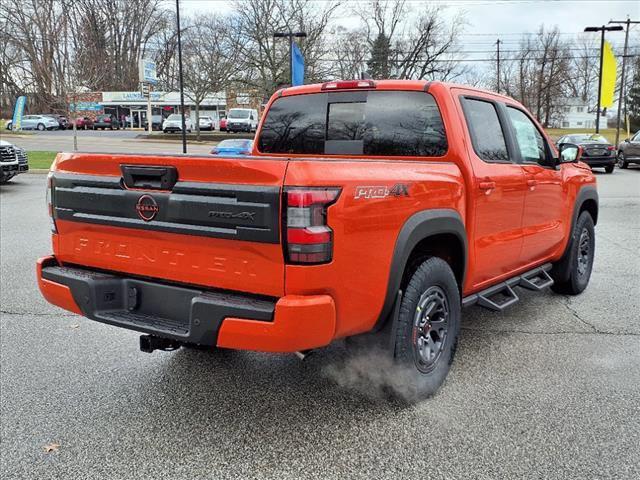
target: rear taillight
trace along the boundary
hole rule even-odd
[[[332,261],[333,245],[333,231],[327,224],[327,208],[336,201],[340,193],[340,189],[331,187],[290,187],[285,189],[284,194],[285,205],[284,212],[284,246],[287,262],[295,264],[317,264],[326,263]]]
[[[47,176],[47,181],[46,198],[47,208],[50,220],[50,224],[52,233],[57,233],[57,228],[55,223],[54,210],[54,196],[55,184],[54,179],[51,173]]]

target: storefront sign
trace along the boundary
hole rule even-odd
[[[95,102],[79,102],[75,103],[70,103],[70,111],[74,112],[81,111],[101,111],[103,107],[99,103]]]

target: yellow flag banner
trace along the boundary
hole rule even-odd
[[[617,62],[611,46],[609,42],[605,41],[603,53],[603,62],[601,91],[600,102],[602,108],[608,108],[613,105],[614,99],[616,81],[617,71]]]

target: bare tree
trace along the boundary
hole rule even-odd
[[[366,70],[367,62],[369,55],[369,47],[366,41],[366,37],[363,30],[348,30],[343,27],[338,27],[329,32],[330,46],[329,54],[331,57],[332,68],[331,75],[340,79],[355,79],[360,77],[361,73]]]
[[[223,91],[230,86],[232,80],[241,68],[234,55],[235,47],[239,41],[235,38],[237,32],[227,19],[210,15],[196,17],[196,22],[184,29],[184,37],[184,77],[185,95],[194,102],[196,115],[195,124],[198,141],[200,137],[199,121],[200,117],[200,105],[209,95]]]
[[[238,59],[244,68],[239,82],[255,91],[262,99],[272,94],[278,86],[289,83],[288,45],[285,41],[273,39],[273,33],[277,31],[306,31],[307,37],[301,43],[300,47],[305,59],[306,69],[306,77],[311,81],[322,79],[330,72],[322,58],[327,51],[324,33],[339,4],[332,2],[320,4],[307,0],[248,0],[236,2],[234,16],[235,27],[240,34],[237,46]]]
[[[373,76],[379,78],[420,79],[429,79],[450,80],[464,74],[467,68],[454,58],[460,56],[458,40],[464,29],[465,21],[463,14],[459,14],[449,21],[445,20],[442,7],[428,4],[422,5],[416,9],[404,0],[372,0],[368,3],[359,5],[356,10],[364,25],[364,30],[370,50],[368,65]]]
[[[7,0],[0,3],[0,21],[6,29],[6,44],[9,52],[3,61],[12,62],[9,66],[19,69],[24,76],[23,86],[29,85],[30,89],[36,94],[32,101],[35,108],[42,111],[52,109],[64,110],[64,103],[60,100],[65,98],[67,82],[69,78],[71,61],[68,46],[69,37],[68,16],[69,0]]]
[[[75,25],[76,62],[82,70],[86,85],[89,89],[120,90],[131,90],[136,88],[138,83],[138,62],[140,58],[148,56],[152,59],[159,48],[156,38],[161,32],[171,28],[171,21],[168,13],[164,8],[161,0],[112,0],[108,2],[101,0],[74,0],[72,13]]]

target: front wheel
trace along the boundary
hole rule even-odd
[[[593,266],[595,251],[595,232],[593,219],[587,211],[583,211],[578,218],[573,230],[568,248],[563,259],[553,266],[551,273],[554,283],[551,288],[557,293],[575,295],[582,293],[586,288],[589,282]]]
[[[44,124],[40,123],[37,126],[37,130],[42,131],[44,131],[46,128]]]
[[[623,152],[620,152],[617,157],[618,167],[622,169],[627,169],[628,167],[628,162],[625,161],[624,154]]]
[[[605,171],[608,175],[609,174],[613,173],[614,169],[614,165],[610,165],[605,167]]]

